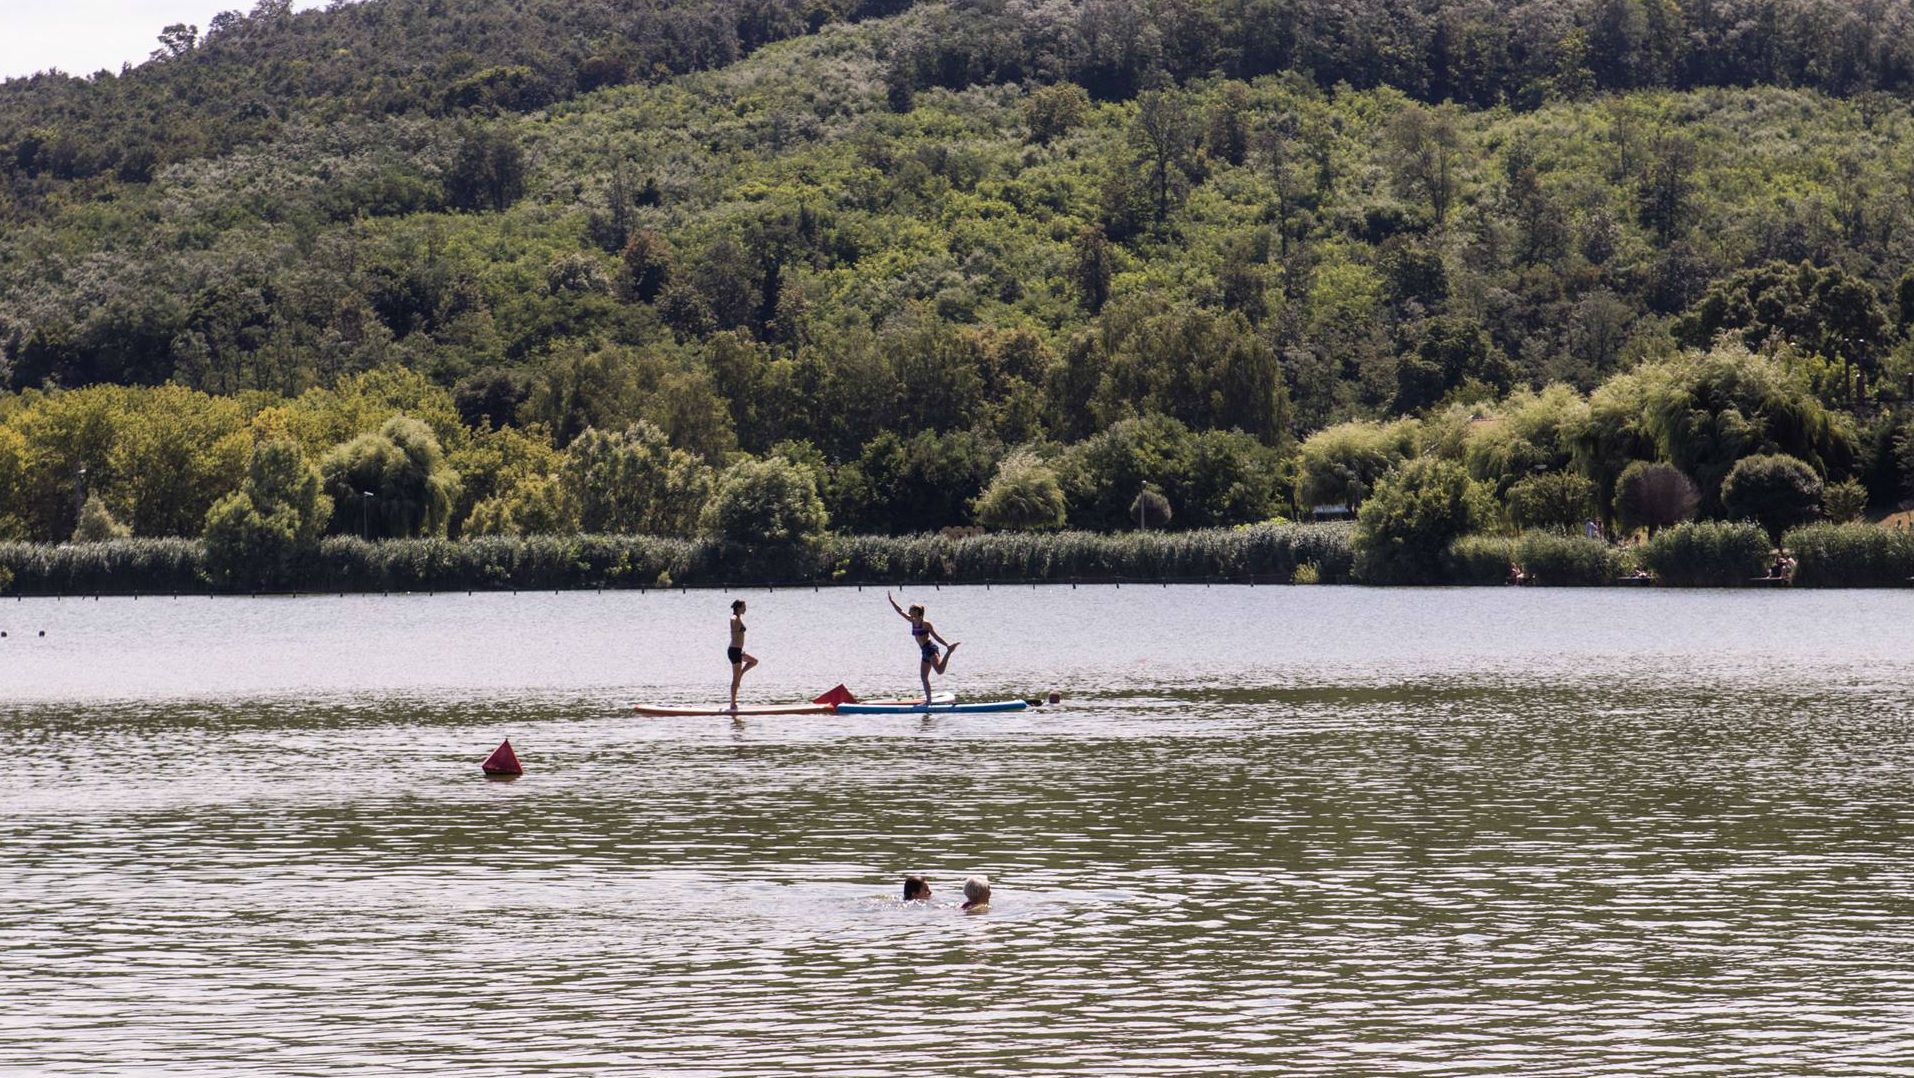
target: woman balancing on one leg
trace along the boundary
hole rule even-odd
[[[730,621],[730,645],[727,650],[727,656],[732,668],[730,688],[730,710],[734,712],[738,709],[738,692],[743,675],[759,663],[756,658],[744,652],[743,647],[747,630],[742,618],[747,604],[742,599],[732,602],[732,615]]]
[[[940,675],[945,673],[950,656],[959,644],[946,641],[924,617],[924,607],[920,604],[913,604],[907,611],[899,606],[888,592],[886,596],[895,611],[912,623],[911,634],[920,647],[920,676],[924,692],[924,703],[927,708],[931,701],[930,676],[933,671]],[[945,644],[945,649],[940,657],[938,643]]]

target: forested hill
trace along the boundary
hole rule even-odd
[[[1878,502],[1899,496],[1898,433],[1914,317],[1914,23],[1907,0],[1586,0],[946,3],[833,0],[366,0],[298,14],[267,0],[250,12],[167,32],[153,61],[118,75],[43,75],[0,85],[0,355],[13,395],[0,402],[0,473],[22,533],[59,538],[71,524],[72,470],[85,463],[122,517],[141,495],[111,487],[108,420],[72,444],[35,448],[51,387],[178,385],[208,394],[214,441],[288,401],[378,400],[425,418],[465,470],[464,500],[437,523],[456,530],[483,499],[536,491],[585,431],[655,430],[686,459],[717,469],[737,453],[780,456],[812,470],[837,525],[895,531],[970,522],[975,497],[1007,458],[1056,468],[1075,524],[1119,524],[1140,482],[1169,489],[1178,525],[1250,520],[1291,509],[1297,440],[1340,421],[1494,411],[1505,396],[1558,381],[1579,392],[1732,333],[1817,407],[1832,410],[1843,447],[1816,457],[1828,480],[1863,475]],[[158,518],[187,531],[244,460],[226,453]],[[355,405],[294,430],[314,457],[386,414]],[[1374,461],[1347,466],[1351,501],[1373,480]],[[475,448],[502,437],[516,447],[511,468]],[[1121,468],[1102,458],[1115,430],[1129,442]],[[1624,453],[1656,454],[1645,433]]]

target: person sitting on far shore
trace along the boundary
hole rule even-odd
[[[926,880],[920,876],[912,875],[905,878],[903,882],[902,895],[902,900],[906,902],[929,901],[932,896],[932,889]]]
[[[970,877],[966,881],[963,888],[965,901],[960,908],[967,913],[981,913],[987,911],[990,902],[991,890],[987,877],[979,875]]]

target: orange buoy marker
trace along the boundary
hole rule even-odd
[[[482,765],[484,773],[491,776],[519,776],[524,772],[507,738],[485,760]]]
[[[812,703],[822,705],[834,705],[858,702],[857,698],[844,684],[840,683],[824,693],[814,698]]]

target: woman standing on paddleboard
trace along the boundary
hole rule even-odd
[[[759,663],[756,658],[744,652],[743,647],[747,629],[742,619],[747,604],[742,599],[732,602],[732,615],[730,621],[730,645],[727,650],[727,656],[732,668],[730,691],[730,710],[735,712],[738,708],[738,692],[743,675]]]
[[[941,675],[945,673],[950,656],[959,644],[946,641],[924,617],[925,609],[921,604],[914,604],[905,611],[887,591],[887,598],[895,611],[912,624],[911,633],[920,648],[920,676],[924,692],[925,707],[928,707],[932,697],[929,678],[932,672]],[[937,644],[945,644],[945,649],[940,656]]]

